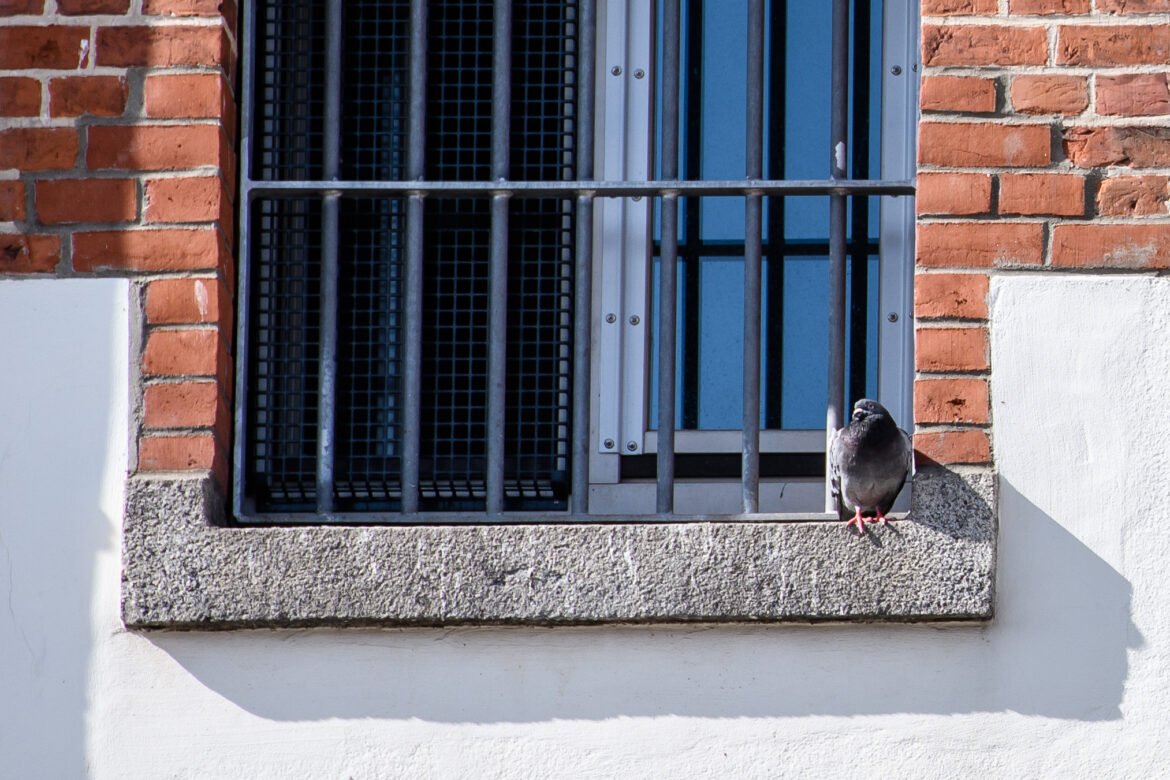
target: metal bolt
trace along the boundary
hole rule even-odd
[[[633,196],[632,199],[633,202],[639,202],[642,198],[642,196]]]
[[[615,322],[617,318],[615,313],[608,313],[605,318],[606,322],[611,324]]]
[[[898,65],[894,65],[891,69],[891,73],[896,76],[901,75],[902,71],[902,67]]]
[[[918,71],[918,67],[917,63],[913,63],[915,64],[912,64],[911,69],[914,73]]]
[[[632,315],[629,319],[629,323],[636,326],[640,323],[640,319],[638,315]]]
[[[611,74],[614,76],[619,76],[623,73],[621,66],[616,65],[611,68]]]
[[[634,75],[636,79],[640,79],[644,78],[645,74],[644,70],[639,68],[635,71]]]
[[[605,449],[613,449],[615,445],[615,441],[608,438],[604,440],[603,445]]]
[[[628,451],[633,452],[637,450],[638,446],[636,442],[631,440],[632,441],[627,442],[626,447]]]
[[[888,321],[892,323],[896,323],[899,319],[899,315],[895,312],[890,312],[887,316]]]

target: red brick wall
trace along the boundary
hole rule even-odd
[[[922,70],[915,314],[917,318],[915,404],[916,442],[921,458],[947,463],[985,463],[991,460],[991,399],[987,296],[990,275],[1018,271],[1146,269],[1170,267],[1170,130],[1162,128],[1170,111],[1170,0],[922,0]]]
[[[235,6],[216,0],[0,0],[0,276],[131,275],[142,307],[140,406],[136,468],[141,471],[212,470],[226,487],[230,427],[233,260],[233,197],[235,176]]]
[[[142,293],[141,424],[136,468],[143,471],[213,470],[224,485],[230,424],[233,256],[235,6],[216,0],[0,0],[0,275],[132,275]],[[991,397],[987,333],[989,275],[1016,270],[1098,270],[1166,268],[1170,263],[1170,131],[1162,127],[1170,110],[1170,0],[923,0],[921,109],[915,314],[917,323],[916,442],[923,458],[951,464],[990,462]]]

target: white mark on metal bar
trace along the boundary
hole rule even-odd
[[[844,141],[839,141],[835,148],[836,165],[839,170],[844,171],[846,164],[846,147]]]

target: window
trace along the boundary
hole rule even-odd
[[[908,302],[910,205],[911,186],[914,16],[901,0],[843,2],[836,27],[828,4],[771,2],[705,3],[471,2],[257,0],[247,6],[243,109],[240,322],[234,500],[241,520],[264,522],[444,522],[499,516],[532,521],[818,510],[823,506],[824,419],[839,426],[846,399],[876,394],[908,421]]]

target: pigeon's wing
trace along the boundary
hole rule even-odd
[[[913,452],[912,438],[905,430],[897,429],[898,441],[900,446],[897,461],[900,467],[896,470],[901,474],[891,473],[890,491],[886,499],[881,502],[883,506],[883,513],[890,511],[898,495],[901,491],[907,479],[914,473]]]
[[[916,471],[914,459],[914,454],[912,436],[904,430],[898,429],[905,443],[905,466],[908,477],[914,475]]]
[[[843,516],[845,512],[842,490],[842,467],[844,446],[842,436],[845,429],[837,429],[830,442],[830,453],[829,462],[831,491],[836,503],[838,514]]]

